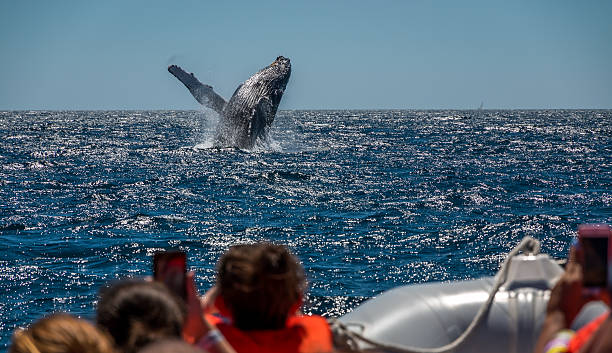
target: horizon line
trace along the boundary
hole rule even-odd
[[[557,110],[577,111],[584,110],[603,111],[612,110],[612,108],[480,108],[394,108],[309,108],[281,109],[277,112],[288,111],[450,111],[479,111],[483,112],[488,111],[534,111]],[[44,111],[52,112],[73,111],[207,111],[204,109],[187,109],[183,108],[177,109],[165,108],[161,109],[125,108],[115,108],[101,109],[97,108],[91,109],[42,109],[38,108],[30,109],[25,108],[23,109],[0,109],[0,112],[22,112],[35,111],[39,112]]]

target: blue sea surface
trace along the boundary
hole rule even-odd
[[[251,151],[210,148],[215,124],[215,114],[208,111],[34,111],[0,112],[0,347],[6,348],[13,330],[53,311],[65,311],[93,319],[98,288],[111,279],[151,274],[151,255],[159,249],[176,248],[187,250],[190,268],[196,271],[201,292],[213,285],[216,261],[233,244],[266,240],[287,244],[301,259],[310,281],[306,311],[331,316],[342,315],[363,301],[395,286],[413,283],[460,280],[493,275],[506,254],[526,234],[541,239],[544,252],[563,259],[578,224],[586,222],[612,222],[612,110],[465,111],[280,111],[276,118],[268,142]]]

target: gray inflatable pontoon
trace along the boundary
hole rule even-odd
[[[532,352],[546,313],[546,307],[550,294],[550,290],[564,270],[545,254],[539,254],[539,243],[534,238],[526,238],[509,255],[496,276],[466,281],[410,285],[395,288],[365,302],[349,313],[332,322],[336,346],[349,351],[410,352]],[[605,311],[607,307],[601,303],[592,303],[584,309],[574,323],[574,328],[578,328]]]

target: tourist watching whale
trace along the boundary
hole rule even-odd
[[[10,353],[78,353],[82,352],[93,353],[115,353],[110,337],[85,320],[79,319],[71,315],[63,313],[56,313],[45,317],[32,324],[29,328],[17,330],[13,336],[11,345],[8,351]]]
[[[297,260],[285,246],[268,243],[253,244],[232,246],[219,260],[216,286],[209,292],[205,300],[209,312],[218,311],[218,316],[207,315],[210,321],[220,330],[227,340],[238,353],[278,352],[321,353],[333,351],[332,334],[326,320],[319,316],[305,316],[298,313],[302,302],[306,283],[303,269]]]
[[[609,272],[611,264],[609,250],[612,244],[608,244],[612,239],[612,230],[608,225],[598,224],[589,224],[578,226],[579,240],[570,250],[570,254],[563,274],[552,290],[547,308],[547,314],[535,348],[534,353],[590,352],[595,353],[612,352],[612,318],[607,312],[596,318],[576,332],[570,330],[571,325],[586,303],[593,300],[601,300],[609,306],[612,293],[612,285]],[[598,252],[606,254],[604,262],[594,268],[604,268],[601,274],[594,274],[584,267],[591,267],[589,263],[602,262],[604,256],[599,256],[594,252],[589,252],[580,240],[587,236],[593,236],[598,239],[606,239],[599,246],[590,248]],[[601,278],[600,282],[604,282],[600,290],[589,290],[586,286],[590,280],[597,277]]]
[[[109,333],[113,339],[119,351],[125,353],[133,353],[156,340],[172,338],[180,339],[186,314],[185,306],[174,298],[163,284],[142,279],[126,279],[112,284],[101,289],[97,309],[97,324]]]
[[[149,281],[142,279],[130,279],[116,282],[100,290],[100,298],[97,309],[97,322],[99,326],[109,333],[113,339],[118,351],[124,353],[134,353],[143,348],[165,340],[178,340],[182,339],[212,353],[231,353],[235,352],[219,332],[209,323],[205,320],[194,281],[194,275],[191,271],[187,276],[185,285],[187,295],[186,303],[176,297],[162,283]]]

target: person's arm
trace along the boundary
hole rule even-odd
[[[548,343],[554,339],[558,334],[558,333],[567,328],[565,324],[565,316],[561,311],[557,311],[550,313],[548,313],[544,322],[533,353],[545,353],[545,349]]]
[[[582,308],[587,301],[582,295],[582,270],[580,264],[576,262],[575,250],[572,247],[570,254],[564,273],[554,287],[551,292],[550,298],[547,307],[547,314],[533,353],[544,353],[547,344],[557,336],[562,331],[569,328],[571,324]]]
[[[195,284],[193,272],[189,272],[186,279],[187,293],[187,317],[183,329],[183,337],[188,343],[193,344],[211,353],[236,353],[235,351],[219,331],[209,322],[205,319],[200,301]]]
[[[219,313],[218,309],[215,306],[215,302],[217,298],[218,292],[217,286],[215,285],[209,289],[204,295],[199,298],[202,309],[205,314],[212,314]]]

